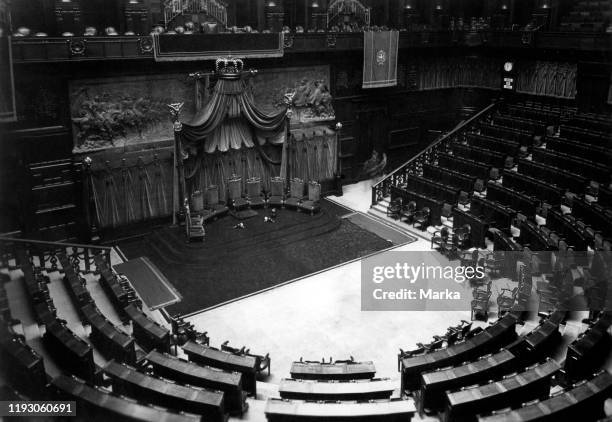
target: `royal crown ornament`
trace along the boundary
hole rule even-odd
[[[242,71],[244,67],[244,63],[241,59],[235,58],[218,58],[215,63],[215,69],[216,73],[220,75],[233,76],[239,76]]]

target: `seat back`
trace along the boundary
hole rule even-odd
[[[291,197],[296,198],[302,198],[304,193],[304,184],[303,180],[298,178],[295,178],[291,180],[290,185],[290,191]]]
[[[316,181],[312,181],[308,183],[308,197],[309,201],[311,201],[315,202],[320,200],[321,189],[321,185],[317,182]]]
[[[474,184],[474,189],[476,192],[480,192],[484,191],[484,181],[481,179],[477,179]]]
[[[203,202],[203,193],[199,190],[197,190],[192,193],[191,198],[192,196],[192,207],[194,212],[198,212],[202,211],[204,207]]]
[[[284,181],[281,177],[277,176],[271,179],[270,184],[270,192],[271,196],[283,196],[284,194]]]
[[[242,195],[241,192],[241,185],[242,181],[241,177],[234,177],[228,181],[228,183],[229,195],[231,200],[240,199]]]
[[[212,185],[207,188],[206,193],[206,201],[208,205],[217,205],[219,202],[219,190],[217,185]]]
[[[247,195],[251,198],[253,198],[261,195],[261,181],[258,177],[254,177],[247,180]]]
[[[452,215],[452,205],[448,203],[444,203],[441,213],[441,215],[447,218],[451,217]]]

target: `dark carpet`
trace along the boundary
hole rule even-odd
[[[143,237],[120,241],[119,246],[128,259],[146,256],[160,269],[182,296],[183,300],[167,308],[171,314],[180,313],[187,314],[291,280],[393,246],[390,242],[340,216],[350,211],[328,201],[322,201],[322,211],[312,216],[307,213],[280,209],[275,223],[264,223],[264,217],[270,210],[258,209],[258,216],[243,221],[246,229],[234,229],[238,219],[227,216],[206,225],[206,237],[204,243],[186,243],[183,227],[165,227],[156,229]]]

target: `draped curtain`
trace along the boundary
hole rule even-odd
[[[112,163],[108,161],[103,165],[99,165],[92,168],[88,181],[94,207],[95,219],[101,228],[117,227],[136,222],[169,216],[172,212],[172,157],[165,156],[161,158],[140,158],[136,161],[124,160]]]
[[[569,63],[562,63],[539,61],[526,63],[522,66],[516,82],[516,86],[517,92],[522,92],[530,94],[550,96],[562,98],[575,98],[576,92],[576,85],[577,65]]]

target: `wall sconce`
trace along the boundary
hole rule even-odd
[[[267,5],[269,7],[276,7],[276,3],[273,1],[269,1]]]
[[[312,8],[318,8],[319,6],[318,2],[317,1],[313,1],[311,5]]]
[[[442,10],[442,6],[439,4],[437,5],[436,6],[436,10]]]

